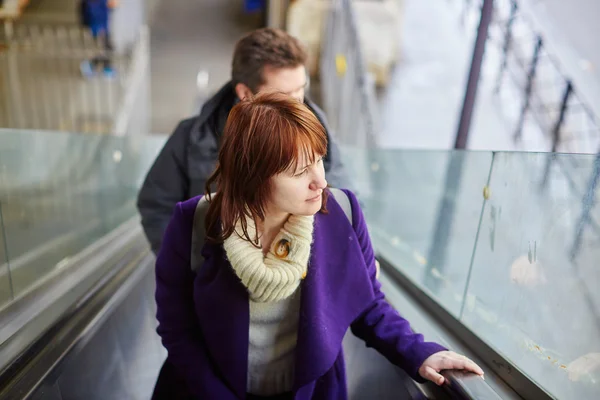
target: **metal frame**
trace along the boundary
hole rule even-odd
[[[533,84],[538,64],[541,49],[543,42],[541,37],[538,37],[534,49],[531,61],[530,61],[526,85],[524,89],[524,100],[519,117],[513,138],[515,140],[521,139],[522,135],[522,130],[526,115],[530,108]]]
[[[522,95],[522,103],[513,134],[513,138],[516,142],[523,136],[524,122],[528,113],[532,114],[543,133],[551,137],[552,147],[548,151],[559,151],[560,145],[565,137],[560,137],[558,143],[554,141],[553,133],[558,121],[561,120],[558,116],[561,105],[560,98],[549,97],[539,91],[550,88],[554,85],[554,79],[546,80],[539,75],[545,70],[559,79],[565,85],[573,79],[566,75],[561,65],[547,50],[547,43],[542,43],[541,35],[536,32],[528,15],[527,6],[518,7],[517,0],[504,0],[510,7],[507,19],[493,23],[505,32],[500,51],[502,58],[494,89],[496,96],[500,93],[504,77],[510,71],[508,67],[510,54],[516,54],[519,71],[523,70],[525,77],[525,85],[517,88]],[[573,92],[570,99],[577,98],[579,105],[565,111],[570,116],[563,116],[561,123],[571,120],[571,116],[583,115],[592,126],[589,130],[594,132],[594,138],[596,142],[600,141],[600,126],[590,108],[579,99],[573,83]],[[521,54],[517,54],[519,37],[515,37],[515,21],[520,21],[527,35],[532,34],[535,38],[535,44],[532,48],[532,53],[526,66],[520,60]],[[590,137],[581,134],[569,139],[583,140]],[[557,117],[551,120],[548,116],[548,111],[556,112]],[[511,76],[517,85],[521,84],[514,72]],[[575,152],[590,152],[588,147]],[[529,40],[525,40],[524,44],[529,45]],[[464,0],[467,5],[470,0]]]
[[[426,286],[434,291],[439,287],[440,281],[432,278],[432,269],[436,268],[441,272],[445,264],[447,247],[454,220],[455,208],[455,200],[449,196],[442,195],[437,212],[436,223],[431,246],[428,251],[427,262],[424,273]],[[442,193],[448,193],[453,191],[460,186],[462,178],[465,156],[463,152],[454,151],[449,154],[450,159],[447,167],[444,187]]]
[[[483,61],[489,29],[492,18],[494,4],[493,0],[483,0],[479,24],[472,57],[470,69],[454,145],[454,149],[466,149],[467,147],[472,117],[475,104],[480,77],[481,66]],[[429,279],[431,269],[435,267],[439,269],[444,265],[449,234],[452,228],[455,208],[454,200],[443,195],[437,213],[436,224],[431,247],[427,258],[426,279],[426,285],[435,287],[439,285],[438,281]],[[463,154],[454,152],[450,156],[446,172],[444,189],[444,193],[459,186],[461,181],[464,161]]]
[[[493,9],[493,0],[483,0],[483,5],[481,11],[480,19],[471,62],[464,98],[455,140],[454,149],[466,149],[468,140],[473,111],[476,99],[480,76],[481,68],[485,51],[489,28],[492,19]]]
[[[567,81],[561,103],[560,112],[556,122],[555,123],[552,134],[553,138],[552,145],[552,153],[557,152],[561,137],[561,129],[563,125],[569,102],[573,89],[571,81]],[[544,173],[541,184],[541,189],[546,188],[548,182],[552,164],[555,158],[552,154],[547,160]]]
[[[10,266],[10,254],[6,237],[6,231],[2,209],[2,203],[0,200],[0,238],[1,240],[0,245],[5,256],[4,260],[0,259],[0,262],[4,261],[3,264],[6,269],[6,273],[8,277],[9,290],[10,294],[10,301],[14,301],[14,287],[12,277],[12,272]],[[2,273],[1,267],[0,269],[0,273]]]
[[[594,161],[594,169],[590,178],[588,187],[582,199],[582,212],[578,221],[575,235],[570,253],[570,257],[571,261],[575,261],[578,253],[579,253],[582,241],[584,228],[591,223],[591,211],[596,203],[596,190],[600,181],[600,151]]]
[[[503,57],[499,71],[494,92],[498,95],[508,63],[508,52],[512,45],[513,36],[512,31],[513,25],[517,11],[518,7],[516,3],[512,1],[511,5],[511,9],[509,17],[506,23],[504,40],[503,51]]]

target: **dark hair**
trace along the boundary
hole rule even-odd
[[[253,219],[255,223],[264,219],[266,206],[272,191],[271,178],[275,175],[295,167],[300,157],[305,154],[310,162],[314,162],[315,158],[327,154],[327,136],[323,126],[307,106],[292,97],[279,93],[265,93],[242,101],[232,108],[225,126],[216,169],[206,183],[205,192],[210,204],[206,214],[205,225],[208,239],[214,242],[221,242],[233,234],[236,223],[240,220],[245,239],[257,245],[258,237],[250,238],[247,230],[246,217]],[[327,212],[326,207],[328,191],[324,189],[321,212]],[[216,185],[216,194],[210,196],[212,185]],[[216,234],[220,222],[222,229],[220,234]]]
[[[259,86],[265,83],[263,79],[263,71],[266,66],[277,68],[293,68],[306,64],[307,54],[300,41],[282,30],[271,28],[263,28],[253,31],[242,38],[236,43],[232,64],[232,84],[242,83],[249,87],[252,92],[256,93]]]

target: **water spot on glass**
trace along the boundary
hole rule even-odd
[[[115,150],[113,153],[112,157],[114,162],[117,163],[118,163],[122,160],[122,156],[123,156],[121,151],[119,150]]]

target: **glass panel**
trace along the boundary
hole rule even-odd
[[[491,153],[478,153],[435,151],[377,150],[367,152],[363,149],[342,148],[350,174],[355,178],[356,189],[363,204],[373,242],[379,254],[395,263],[407,275],[437,298],[451,313],[458,317],[463,297],[483,203],[483,189],[487,183],[492,157]]]
[[[566,399],[598,398],[600,394],[600,235],[600,206],[590,197],[600,195],[592,180],[600,171],[599,159],[594,156],[509,153],[495,154],[488,202],[485,208],[462,321],[520,368],[526,374],[557,398]],[[549,172],[546,186],[542,185],[547,167]],[[587,209],[592,217],[581,221]]]
[[[164,142],[164,137],[120,137],[97,135],[82,135],[52,132],[12,131],[0,130],[0,162],[2,170],[0,185],[7,244],[15,296],[52,271],[63,266],[68,259],[136,214],[135,203],[138,189],[150,164]]]
[[[6,244],[5,239],[3,218],[2,211],[2,203],[0,200],[0,309],[4,305],[12,300],[11,284],[10,279],[10,271],[8,263],[8,256],[6,253]]]

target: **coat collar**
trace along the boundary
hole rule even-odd
[[[301,285],[302,294],[296,355],[295,390],[313,382],[332,368],[342,348],[342,340],[350,324],[365,310],[374,297],[360,245],[354,232],[341,208],[330,196],[328,203],[329,214],[320,213],[315,216],[314,239],[307,276]],[[249,307],[247,292],[226,260],[224,252],[221,245],[205,244],[206,260],[196,279],[195,301],[204,341],[211,358],[220,375],[239,398],[245,397],[248,353]]]

